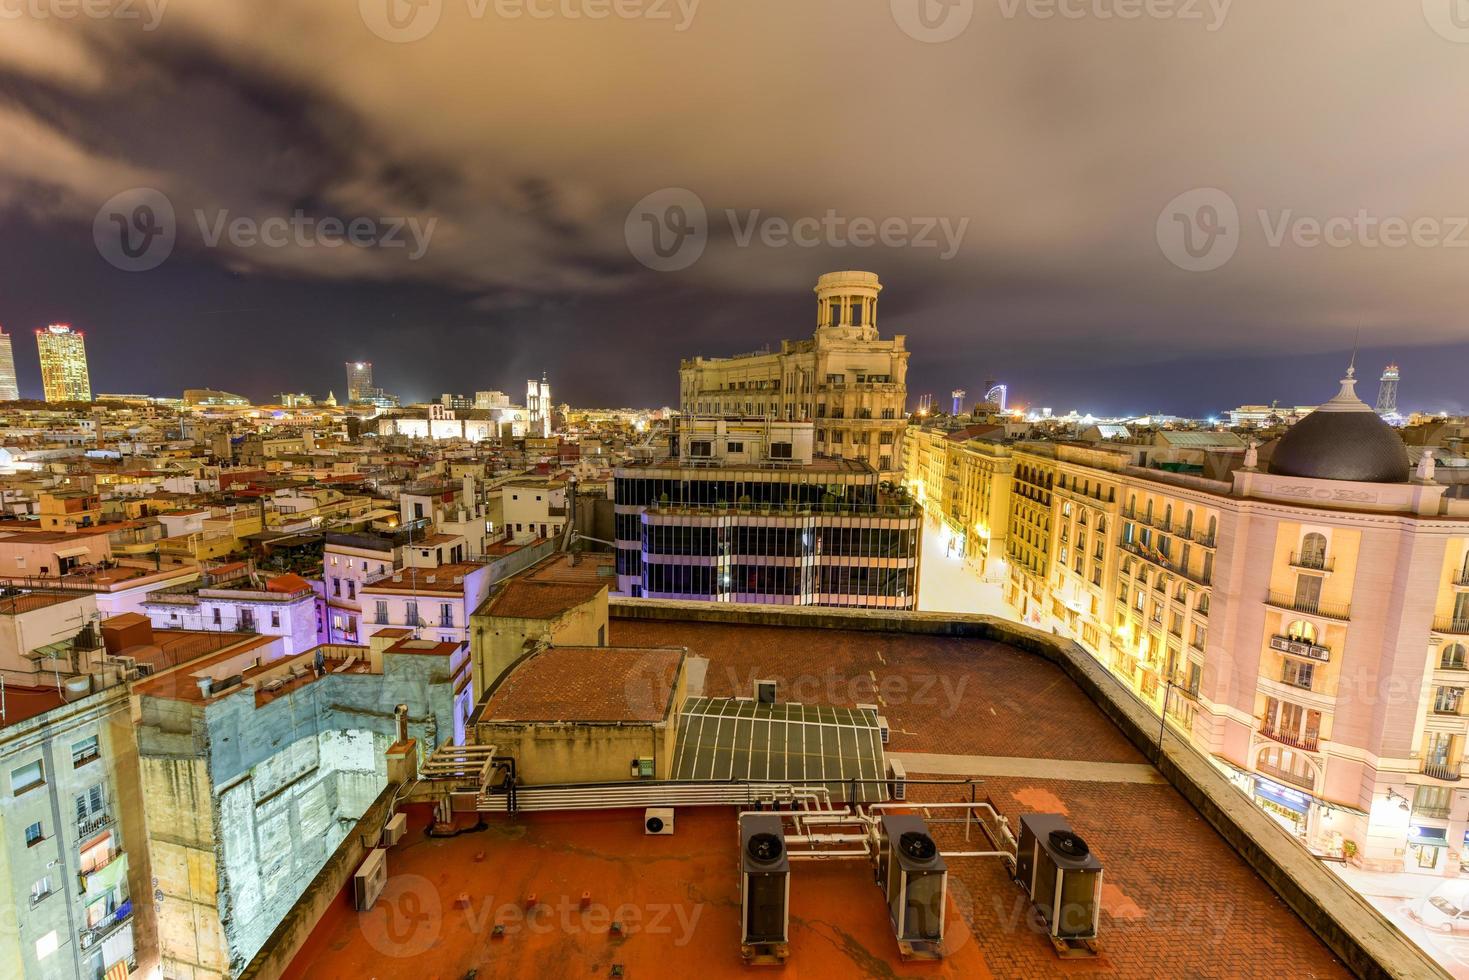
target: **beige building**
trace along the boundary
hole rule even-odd
[[[877,329],[878,297],[882,287],[875,273],[838,272],[823,275],[817,283],[818,312],[816,329],[810,340],[782,341],[780,349],[722,358],[695,357],[683,361],[680,369],[681,409],[684,415],[762,417],[787,420],[812,420],[816,426],[816,454],[865,461],[882,473],[896,475],[902,461],[902,439],[906,429],[906,377],[908,356],[903,334],[883,341]]]
[[[1075,639],[1184,736],[1212,757],[1248,795],[1318,854],[1341,857],[1374,869],[1456,875],[1469,859],[1469,791],[1462,788],[1469,727],[1469,501],[1435,478],[1431,455],[1414,470],[1400,437],[1358,398],[1350,373],[1338,394],[1267,447],[1238,449],[1214,440],[1191,466],[1156,460],[1154,446],[965,439],[939,427],[916,427],[910,434],[905,479],[969,550],[991,535],[984,571],[1007,582],[1005,596],[1019,618]],[[1009,497],[1006,541],[995,557],[996,493]]]

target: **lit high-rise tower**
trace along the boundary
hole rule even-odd
[[[19,398],[18,386],[13,353],[12,338],[0,329],[0,401],[13,401]]]
[[[36,330],[45,400],[49,402],[92,401],[92,395],[83,332],[72,330],[69,324],[53,324],[42,330]]]
[[[1381,378],[1376,407],[1376,412],[1380,415],[1398,415],[1398,390],[1400,377],[1399,366],[1394,363],[1387,366]]]
[[[373,392],[373,367],[371,362],[361,361],[346,362],[347,384],[347,402],[352,403],[362,401],[372,396]]]

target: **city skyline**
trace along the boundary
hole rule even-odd
[[[866,267],[899,286],[887,299],[885,322],[911,337],[913,391],[939,394],[1002,377],[1030,403],[1203,415],[1224,401],[1305,399],[1310,362],[1255,391],[1220,391],[1219,365],[1253,357],[1242,378],[1270,379],[1273,362],[1350,349],[1359,330],[1365,349],[1404,366],[1404,404],[1430,411],[1464,409],[1457,376],[1465,359],[1457,171],[1466,138],[1449,109],[1467,86],[1460,50],[1419,9],[1377,10],[1346,23],[1322,0],[1279,12],[1233,4],[1222,23],[1065,21],[981,7],[961,35],[941,45],[913,38],[882,5],[856,13],[828,1],[791,11],[762,2],[698,10],[690,23],[476,21],[455,8],[429,36],[409,44],[381,39],[357,17],[272,5],[280,30],[261,32],[211,9],[177,5],[149,32],[104,21],[19,20],[0,54],[0,136],[19,150],[0,163],[0,233],[22,241],[4,272],[0,320],[15,331],[67,320],[91,331],[100,391],[133,379],[160,393],[201,384],[251,393],[321,387],[346,357],[375,357],[383,386],[413,400],[476,385],[474,365],[495,364],[494,377],[556,376],[564,396],[583,404],[671,404],[670,370],[684,353],[735,353],[805,318],[799,288],[825,270]],[[643,201],[682,188],[708,216],[708,247],[686,268],[657,272],[626,238]],[[135,188],[156,188],[174,213],[170,255],[153,269],[123,269],[98,251],[115,230],[108,201]],[[1178,199],[1238,216],[1238,241],[1218,269],[1181,268],[1168,237]],[[299,212],[312,221],[368,219],[376,248],[301,247],[286,226],[281,248],[258,243]],[[570,51],[619,52],[596,88],[570,89],[523,66]],[[1337,56],[1395,66],[1393,86],[1331,70]],[[835,151],[790,167],[792,150],[816,131],[833,134]],[[844,51],[858,50],[889,67],[881,79],[846,72]],[[1437,222],[1438,237],[1395,245],[1395,222]],[[517,105],[491,106],[472,94],[480,85],[521,90]],[[956,121],[932,92],[971,92],[976,102]],[[807,71],[847,78],[841,94],[808,83]],[[183,138],[158,142],[139,134],[183,121]],[[539,104],[562,114],[557,137],[545,138]],[[734,115],[718,126],[699,112],[706,99]],[[1129,405],[1118,392],[1157,388],[1148,405]],[[1276,135],[1268,167],[1245,151]],[[476,86],[463,85],[455,66],[479,64]],[[892,220],[892,244],[861,245]],[[1301,72],[1334,84],[1299,90]],[[170,351],[152,358],[140,335]],[[35,383],[22,356],[22,391]],[[262,234],[234,234],[236,218]]]

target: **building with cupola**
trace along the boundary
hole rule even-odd
[[[1463,781],[1469,710],[1469,502],[1460,486],[1438,479],[1433,448],[1408,450],[1395,429],[1357,395],[1355,372],[1349,370],[1336,395],[1267,445],[1179,452],[1154,446],[1005,440],[1002,433],[939,433],[917,425],[907,437],[906,481],[931,520],[941,521],[976,576],[1001,584],[1014,616],[1073,638],[1167,721],[1160,730],[1189,740],[1231,776],[1238,788],[1319,855],[1343,858],[1370,869],[1456,876],[1469,860],[1469,785]]]
[[[811,339],[782,341],[780,348],[727,357],[695,357],[683,360],[680,370],[681,412],[690,416],[723,416],[813,422],[816,452],[818,456],[864,462],[886,476],[898,474],[902,459],[902,440],[907,427],[906,378],[909,354],[903,334],[884,340],[878,334],[878,297],[883,288],[876,274],[848,270],[821,275],[816,286],[817,324]]]

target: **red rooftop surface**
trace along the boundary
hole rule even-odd
[[[941,963],[901,962],[882,898],[866,860],[793,863],[790,961],[772,977],[918,977],[1321,978],[1350,976],[1342,964],[1056,666],[998,643],[892,633],[613,619],[610,643],[636,646],[677,645],[709,658],[705,694],[749,696],[753,679],[777,678],[781,699],[816,704],[879,703],[893,730],[888,752],[980,766],[999,758],[1012,773],[981,777],[974,791],[1017,826],[1024,812],[1063,813],[1105,868],[1098,958],[1062,961],[1033,924],[1024,895],[998,860],[969,858],[950,861],[947,956]],[[672,837],[645,836],[638,810],[486,815],[484,830],[441,839],[426,838],[427,813],[413,813],[408,838],[388,852],[388,887],[373,911],[353,912],[350,882],[317,926],[285,976],[295,978],[433,978],[554,976],[604,978],[620,963],[623,977],[748,977],[761,974],[740,962],[737,817],[733,808],[679,808]],[[968,785],[909,785],[910,803],[969,800]],[[638,925],[616,938],[607,925],[613,916]],[[542,912],[528,921],[524,910],[532,894]],[[908,765],[909,780],[924,778],[922,769]]]
[[[679,668],[687,652],[678,648],[549,647],[520,662],[492,692],[482,718],[487,722],[547,721],[574,722],[657,722],[665,717],[669,709]]]
[[[506,583],[497,595],[491,598],[486,611],[488,615],[507,618],[542,620],[553,619],[592,599],[609,586],[607,581],[569,582],[525,580],[515,578]]]

